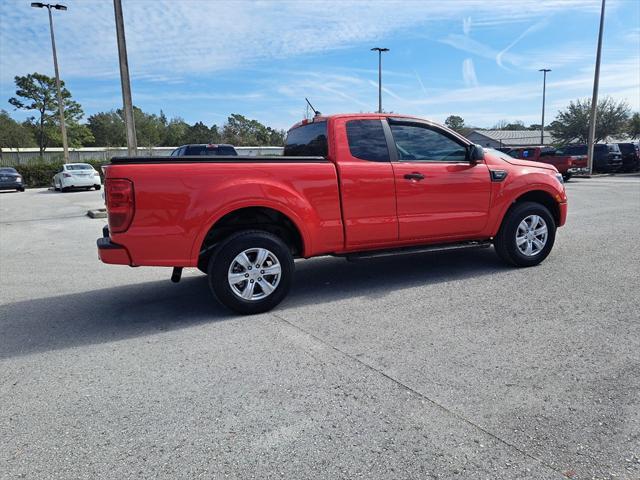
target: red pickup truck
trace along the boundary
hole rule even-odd
[[[562,174],[564,180],[568,181],[572,175],[576,172],[587,168],[587,155],[566,155],[558,152],[554,147],[544,146],[539,146],[535,147],[523,147],[511,149],[507,152],[511,157],[544,163],[552,165]]]
[[[509,264],[522,267],[538,265],[549,253],[555,241],[556,228],[566,223],[567,200],[561,176],[553,166],[516,159],[496,150],[485,150],[449,129],[419,118],[382,114],[340,114],[297,123],[287,134],[284,156],[260,157],[213,157],[115,158],[104,169],[108,224],[98,242],[99,257],[104,263],[138,266],[174,266],[172,280],[179,281],[183,267],[196,267],[208,274],[210,286],[216,297],[230,309],[245,314],[267,311],[277,305],[288,293],[293,281],[294,258],[334,255],[356,258],[450,249],[494,246],[498,255]]]

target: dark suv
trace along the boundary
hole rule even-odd
[[[224,144],[191,144],[189,145],[184,145],[175,149],[171,154],[171,156],[237,156],[237,152],[232,145]]]
[[[618,144],[605,144],[599,143],[594,145],[594,151],[593,172],[616,172],[622,170],[622,155]],[[564,155],[587,155],[587,145],[581,144],[577,144],[575,145],[568,145],[560,149]]]
[[[622,156],[622,167],[623,171],[630,172],[637,171],[640,167],[640,154],[638,150],[638,145],[631,143],[617,143],[618,146],[621,152]]]

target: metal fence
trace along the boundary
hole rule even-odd
[[[2,148],[0,152],[0,166],[8,166],[23,165],[35,163],[52,163],[63,162],[63,148],[50,148],[46,150],[41,159],[39,149],[35,148],[12,149]],[[113,156],[127,156],[127,147],[90,147],[88,148],[69,149],[69,162],[98,161],[108,162]],[[268,155],[282,155],[284,147],[258,146],[256,147],[235,147],[239,155],[263,156]],[[140,147],[138,151],[138,156],[169,156],[176,147],[162,147],[144,148]]]

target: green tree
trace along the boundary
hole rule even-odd
[[[34,137],[30,129],[26,126],[16,121],[4,110],[0,110],[0,147],[5,148],[16,148],[33,147],[37,145]]]
[[[591,107],[591,100],[587,98],[573,101],[563,110],[559,111],[555,121],[550,124],[549,129],[554,137],[564,143],[575,141],[586,143],[588,139]],[[626,101],[616,101],[610,97],[605,97],[598,102],[595,135],[595,142],[603,140],[609,136],[623,133],[628,124],[630,109]]]
[[[220,128],[215,124],[211,126],[210,130],[211,142],[216,143],[224,143],[224,142]]]
[[[30,117],[29,122],[36,132],[36,136],[41,156],[48,146],[59,143],[60,137],[59,128],[59,111],[55,79],[36,72],[28,75],[15,77],[16,91],[16,97],[9,98],[9,103],[18,109],[37,112],[37,116]],[[83,139],[87,139],[87,132],[80,128],[75,128],[74,124],[78,124],[83,115],[81,105],[71,99],[71,94],[61,80],[61,94],[64,103],[65,123],[70,131],[69,140],[71,144],[78,143]],[[78,133],[78,137],[73,136]]]
[[[179,146],[185,144],[185,140],[189,126],[182,118],[177,117],[171,119],[167,124],[162,142],[162,146]]]
[[[268,142],[265,146],[284,146],[284,142],[286,134],[286,130],[281,130],[273,129],[267,126],[268,134]]]
[[[640,137],[640,113],[636,112],[631,116],[628,125],[628,129],[627,134],[633,139]]]
[[[464,123],[464,119],[462,117],[455,115],[451,115],[446,118],[445,123],[446,126],[451,129],[458,132],[459,131],[465,127]]]
[[[95,144],[95,140],[91,131],[87,125],[76,122],[70,122],[67,126],[67,134],[69,146],[75,148],[79,148],[85,145],[91,145]],[[58,146],[62,144],[61,132],[57,130],[52,138]]]
[[[239,114],[232,114],[228,119],[222,130],[222,137],[224,142],[239,146],[257,146],[282,145],[284,141],[285,132],[281,130],[276,130],[266,126],[256,120],[249,119]]]
[[[126,146],[126,134],[124,122],[121,116],[114,110],[107,112],[100,112],[88,117],[87,124],[93,135],[94,139],[93,145],[103,147]]]
[[[198,122],[193,125],[188,127],[185,138],[183,143],[191,144],[192,143],[211,143],[211,130],[202,122]]]
[[[225,142],[235,145],[250,145],[254,137],[250,123],[250,120],[239,114],[233,114],[228,117],[227,122],[224,126],[222,135]]]
[[[151,147],[160,145],[164,135],[165,126],[159,116],[154,114],[148,114],[144,112],[138,107],[134,106],[134,119],[136,131],[136,135],[138,146]]]

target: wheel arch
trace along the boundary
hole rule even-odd
[[[495,218],[491,231],[490,236],[493,237],[497,236],[505,221],[512,209],[517,205],[528,201],[538,203],[546,207],[550,212],[556,224],[556,227],[560,225],[562,215],[559,203],[554,197],[552,193],[541,188],[534,189],[522,192],[512,201],[502,207],[502,211]]]
[[[552,194],[544,190],[531,190],[522,194],[512,203],[503,216],[502,221],[504,221],[504,219],[510,210],[517,204],[525,202],[532,202],[541,204],[547,208],[552,215],[557,227],[561,220],[561,215],[559,203],[556,200]]]
[[[253,205],[235,208],[220,215],[215,219],[196,245],[198,248],[196,253],[199,266],[204,265],[217,245],[230,236],[240,231],[250,229],[266,231],[280,237],[290,249],[294,257],[304,256],[308,244],[303,230],[298,222],[290,215],[277,208],[261,205]]]

